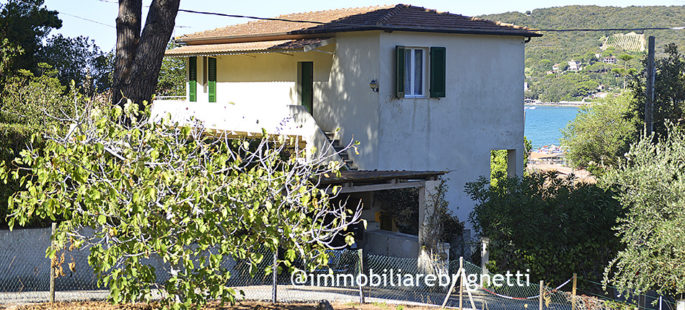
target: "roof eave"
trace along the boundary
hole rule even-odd
[[[290,33],[303,34],[312,34],[335,33],[344,32],[367,31],[375,30],[386,31],[426,32],[439,33],[465,34],[486,35],[520,36],[523,37],[541,37],[542,34],[523,29],[501,30],[484,30],[465,28],[441,28],[401,26],[381,25],[370,25],[368,26],[351,27],[337,30],[330,29],[326,30],[321,30],[313,29],[309,30],[305,29],[292,32]]]
[[[480,35],[520,36],[521,37],[541,37],[542,34],[522,29],[520,30],[485,30],[462,28],[439,28],[417,27],[380,25],[368,25],[370,26],[350,27],[336,30],[330,29],[318,30],[320,29],[307,29],[288,32],[262,34],[256,35],[223,36],[188,38],[179,37],[175,41],[190,45],[236,43],[266,41],[289,39],[299,39],[319,37],[322,35],[332,35],[336,33],[379,30],[384,31],[430,32],[435,33],[469,34]]]
[[[303,47],[298,49],[278,49],[256,50],[240,50],[236,51],[216,52],[199,52],[177,53],[166,53],[165,51],[164,57],[181,57],[179,58],[198,56],[210,56],[233,55],[258,54],[275,53],[285,53],[304,52]]]
[[[256,35],[223,36],[213,36],[194,38],[189,38],[179,37],[175,39],[176,42],[183,43],[190,45],[215,44],[236,43],[254,42],[298,39],[317,38],[326,39],[332,36],[322,36],[319,34],[312,34],[281,32],[283,33],[272,33]]]

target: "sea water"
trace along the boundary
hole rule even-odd
[[[574,119],[579,110],[579,107],[549,106],[525,106],[525,136],[532,142],[533,150],[552,145],[559,146],[562,135],[561,130],[566,127],[568,123]]]

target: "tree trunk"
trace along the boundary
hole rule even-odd
[[[175,20],[181,0],[154,0],[151,5],[146,19],[145,26],[140,35],[140,21],[142,0],[120,0],[119,18],[117,20],[117,50],[113,92],[113,104],[124,104],[122,96],[140,104],[144,101],[150,101],[157,85],[159,72],[166,47],[175,26]],[[137,30],[133,36],[131,30],[135,30],[135,18],[132,23],[127,17],[132,12],[137,13]],[[128,7],[122,9],[122,5]]]
[[[119,0],[119,7],[118,16],[116,19],[116,31],[117,35],[115,64],[112,89],[113,92],[112,97],[113,103],[116,104],[121,100],[121,88],[123,81],[129,78],[140,37],[141,28],[142,0]]]

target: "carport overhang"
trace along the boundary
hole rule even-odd
[[[424,268],[426,260],[431,256],[427,254],[437,249],[429,249],[424,246],[424,240],[432,227],[430,224],[431,216],[435,214],[435,204],[427,202],[427,198],[432,196],[438,189],[440,182],[440,177],[449,171],[375,171],[343,171],[337,176],[331,176],[320,179],[319,188],[324,188],[329,193],[333,193],[333,188],[337,187],[339,189],[335,193],[344,195],[355,193],[414,188],[418,188],[418,221],[418,253],[415,254],[419,260],[419,268]]]
[[[418,188],[425,187],[427,181],[437,181],[439,177],[447,173],[447,171],[396,171],[363,170],[359,171],[341,171],[339,176],[327,177],[320,181],[320,187],[328,187],[329,193],[335,185],[340,187],[339,193],[345,193],[368,192],[412,188]]]

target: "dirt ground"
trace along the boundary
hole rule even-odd
[[[112,305],[106,302],[101,302],[58,302],[54,304],[46,303],[16,306],[4,307],[0,304],[0,309],[5,310],[78,310],[93,309],[112,310],[116,309],[127,310],[149,310],[156,309],[155,305],[143,304]],[[279,309],[294,310],[319,310],[318,303],[285,303],[273,304],[265,302],[242,302],[232,306],[220,307],[218,303],[211,304],[204,308],[208,310],[275,310]],[[435,307],[422,307],[380,303],[371,303],[361,305],[357,303],[332,303],[333,310],[408,310],[435,309]]]
[[[574,169],[570,167],[559,164],[543,163],[529,163],[526,168],[531,172],[536,171],[540,172],[551,171],[556,170],[560,176],[564,177],[570,174],[574,174],[578,181],[588,183],[596,183],[596,178],[587,171],[582,169]],[[529,160],[532,162],[544,158],[548,158],[560,156],[559,154],[555,155],[546,154],[542,153],[532,152],[529,156]]]

